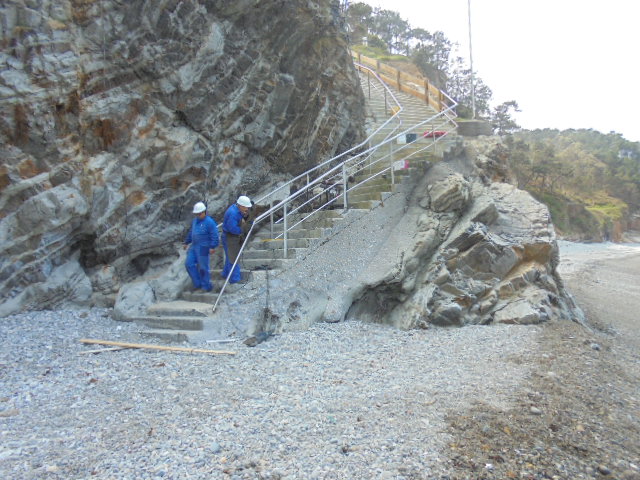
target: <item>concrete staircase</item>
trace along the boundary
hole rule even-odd
[[[265,285],[267,270],[274,276],[280,271],[298,260],[314,243],[319,241],[334,227],[335,223],[342,220],[341,212],[337,210],[324,210],[318,212],[301,224],[288,232],[287,247],[287,258],[284,258],[284,239],[278,237],[283,231],[283,224],[273,224],[273,231],[268,223],[257,231],[243,253],[239,263],[241,270],[241,281],[236,284],[228,284],[225,288],[224,295],[236,295],[246,286],[250,284]],[[221,273],[222,247],[215,262],[211,265],[211,276],[213,287],[211,292],[184,290],[177,301],[155,303],[149,307],[145,314],[131,319],[142,327],[140,335],[168,342],[192,342],[205,337],[204,331],[207,331],[206,339],[225,335],[215,331],[216,323],[212,316],[212,308],[224,283]],[[293,214],[289,220],[293,224],[301,219],[301,215]]]
[[[211,305],[206,303],[181,300],[180,301],[156,303],[149,307],[146,315],[134,318],[135,322],[144,328],[140,332],[141,336],[151,337],[170,342],[184,342],[193,341],[205,329],[205,322],[210,321]]]
[[[309,248],[321,241],[343,218],[343,205],[341,201],[333,205],[334,209],[320,210],[287,233],[287,254],[285,259],[282,222],[271,226],[268,222],[252,235],[253,239],[244,251],[239,263],[242,271],[242,282],[227,285],[224,295],[234,296],[246,285],[252,282],[264,283],[268,271],[275,275],[303,257]],[[356,185],[348,194],[349,210],[370,210],[384,201],[387,196],[393,193],[403,178],[425,168],[428,163],[438,160],[438,152],[426,151],[417,153],[404,160],[407,156],[424,148],[428,141],[422,137],[423,132],[438,127],[432,123],[409,130],[409,134],[415,134],[415,141],[406,142],[406,136],[401,137],[390,147],[384,147],[375,153],[367,166],[358,172],[352,185]],[[148,310],[146,315],[132,319],[144,328],[140,334],[172,342],[194,341],[202,337],[206,329],[208,338],[215,337],[215,323],[212,317],[212,309],[223,283],[220,273],[220,254],[217,259],[218,265],[212,265],[213,291],[208,293],[184,291],[178,301],[153,304]],[[401,92],[394,92],[404,109],[401,113],[402,125],[393,120],[372,138],[372,144],[376,144],[435,115],[435,111],[416,98]],[[363,87],[366,96],[371,90],[371,98],[367,98],[369,121],[369,127],[373,132],[392,115],[391,108],[385,101],[383,93],[377,89]],[[394,162],[398,162],[392,176],[389,172],[360,184],[389,166]],[[294,225],[303,218],[300,213],[288,217],[288,225]],[[361,81],[366,81],[366,76],[361,76]]]

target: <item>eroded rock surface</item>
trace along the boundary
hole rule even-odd
[[[285,7],[277,1],[196,0],[187,2],[40,0],[26,2],[10,0],[0,5],[0,156],[0,315],[22,308],[45,308],[49,304],[39,291],[51,289],[51,272],[67,264],[80,284],[90,283],[91,291],[76,288],[58,292],[60,302],[108,304],[126,282],[153,274],[179,255],[174,245],[188,222],[191,204],[204,198],[216,218],[239,193],[253,195],[288,175],[299,172],[356,144],[363,138],[363,97],[349,55],[336,2],[320,0],[296,0]]]
[[[430,325],[453,325],[501,323],[536,324],[553,317],[581,319],[581,313],[563,287],[557,271],[558,251],[554,230],[546,207],[509,183],[488,180],[506,178],[508,173],[505,163],[507,153],[498,139],[486,137],[478,140],[466,141],[464,148],[454,149],[448,161],[435,165],[419,182],[408,199],[407,213],[401,222],[416,223],[414,236],[394,246],[404,251],[402,268],[392,281],[382,279],[367,286],[362,300],[357,300],[352,309],[353,314],[370,316],[374,310],[379,318],[379,305],[387,305],[386,321],[403,329]],[[370,298],[376,298],[376,309],[370,307]]]

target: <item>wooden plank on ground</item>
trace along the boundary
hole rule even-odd
[[[220,354],[235,355],[237,352],[229,351],[213,350],[193,348],[183,347],[164,346],[148,344],[143,344],[120,342],[104,340],[90,339],[80,339],[79,342],[86,344],[91,344],[106,345],[127,348],[146,349],[166,351],[170,351],[192,353]]]
[[[122,350],[127,348],[125,347],[107,347],[109,348],[105,348],[90,350],[79,352],[80,355],[87,354],[93,354],[105,352],[110,351],[117,351]]]

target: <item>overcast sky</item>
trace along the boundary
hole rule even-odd
[[[640,28],[640,0],[471,0],[471,29],[474,71],[493,92],[492,106],[510,100],[516,100],[522,111],[514,117],[523,128],[592,128],[604,133],[615,131],[631,141],[640,141]],[[453,43],[460,43],[459,55],[469,60],[468,0],[361,0],[371,6],[398,12],[413,28],[420,27],[432,32],[439,30]]]

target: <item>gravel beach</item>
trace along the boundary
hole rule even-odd
[[[442,448],[450,439],[443,416],[450,409],[464,409],[479,399],[499,407],[509,404],[510,395],[528,373],[527,362],[504,362],[508,358],[531,359],[536,351],[530,348],[538,329],[513,326],[403,332],[382,326],[353,322],[317,325],[307,331],[279,335],[253,349],[240,344],[206,344],[193,347],[237,351],[236,355],[191,354],[135,350],[112,351],[86,355],[81,352],[100,348],[77,342],[83,337],[139,342],[134,325],[113,323],[105,310],[81,312],[46,312],[16,316],[2,320],[2,444],[0,452],[0,474],[5,478],[394,478],[426,475],[443,468]]]
[[[114,322],[108,309],[33,312],[0,319],[0,479],[346,479],[597,478],[603,476],[628,480],[640,479],[640,374],[637,343],[621,332],[638,331],[633,322],[640,306],[637,291],[640,255],[634,250],[596,262],[597,254],[580,255],[561,245],[563,276],[595,327],[590,330],[569,322],[532,326],[501,325],[407,331],[353,321],[315,325],[308,330],[283,333],[251,349],[240,342],[189,344],[195,348],[230,351],[236,354],[180,353],[133,349],[87,353],[107,347],[81,344],[78,339],[89,338],[144,343],[135,324]],[[594,288],[632,315],[610,318]],[[616,261],[622,256],[629,276],[615,275]],[[634,290],[615,287],[616,280],[630,282],[635,274]],[[577,288],[606,278],[606,284],[582,290]],[[614,296],[629,293],[624,303]]]
[[[515,401],[505,410],[478,403],[467,411],[453,411],[448,419],[454,441],[449,448],[450,467],[447,479],[593,479],[640,480],[640,317],[640,244],[584,244],[559,242],[561,257],[559,271],[566,286],[586,314],[588,328],[572,322],[550,322],[544,325],[538,337],[539,355],[532,369],[529,382],[517,392]]]

